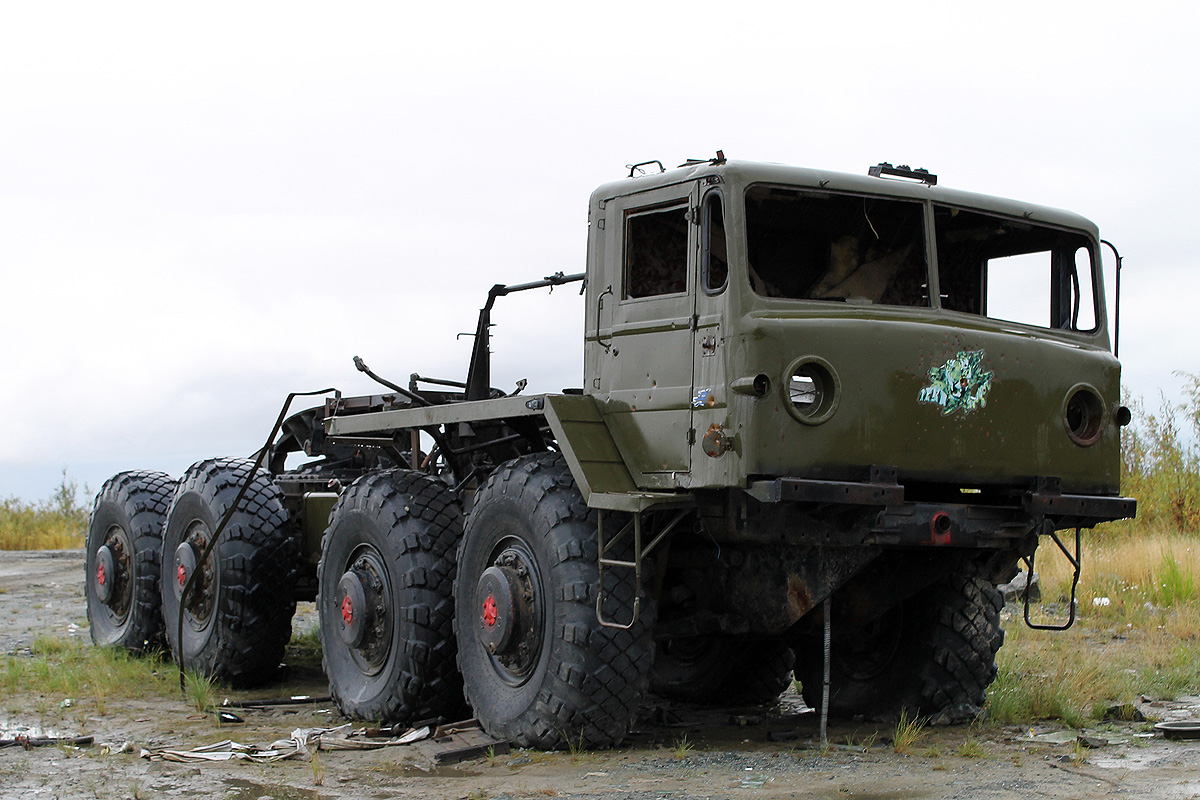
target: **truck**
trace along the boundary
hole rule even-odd
[[[585,272],[491,288],[479,314],[465,380],[411,376],[405,386],[354,363],[383,388],[369,397],[327,390],[322,404],[290,414],[291,395],[264,446],[251,459],[203,459],[177,479],[157,471],[124,471],[106,482],[96,498],[87,536],[87,605],[93,641],[141,652],[165,645],[180,665],[239,687],[275,677],[298,601],[316,601],[324,668],[336,706],[345,716],[401,724],[474,714],[488,734],[532,748],[607,747],[621,742],[647,692],[697,702],[771,703],[797,679],[805,700],[836,715],[972,715],[982,707],[1003,638],[999,585],[1033,562],[1039,543],[1060,547],[1080,574],[1080,529],[1135,515],[1137,501],[1120,495],[1120,428],[1131,420],[1120,396],[1120,366],[1111,346],[1099,230],[1074,213],[947,188],[926,170],[882,163],[862,175],[730,160],[718,153],[671,169],[649,161],[591,193]],[[582,385],[542,394],[494,387],[491,374],[491,309],[506,294],[577,284],[586,304]]]

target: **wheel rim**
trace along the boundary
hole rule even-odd
[[[375,547],[365,543],[358,546],[347,561],[346,570],[339,580],[334,599],[333,617],[339,633],[357,667],[363,674],[371,676],[378,674],[385,668],[391,653],[393,638],[392,592],[384,559]]]
[[[898,607],[873,620],[854,632],[854,636],[847,636],[839,640],[831,655],[850,679],[858,681],[872,681],[891,669],[904,637],[902,607]]]
[[[118,525],[109,527],[102,544],[96,553],[91,579],[95,594],[114,627],[121,627],[128,621],[133,603],[134,585],[132,548],[126,531]]]
[[[493,550],[491,564],[482,574],[477,584],[475,595],[476,601],[472,614],[475,624],[476,636],[483,648],[496,675],[509,686],[521,686],[531,678],[541,658],[546,618],[544,580],[536,558],[528,544],[523,540],[511,537],[499,542]]]
[[[667,639],[662,644],[662,654],[674,660],[680,667],[694,669],[699,666],[705,666],[720,658],[721,647],[717,640],[697,637]]]
[[[202,565],[198,563],[200,555],[208,545],[211,535],[207,525],[200,519],[189,524],[182,542],[176,549],[171,577],[176,598],[182,600],[183,590],[194,572],[200,572],[186,599],[188,603],[180,610],[189,627],[196,631],[204,631],[210,626],[214,618],[215,602],[218,590],[218,575],[215,566],[216,554],[211,553]]]

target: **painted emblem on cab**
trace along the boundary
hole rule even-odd
[[[982,368],[983,351],[960,351],[942,365],[929,370],[929,384],[920,390],[918,401],[939,405],[944,416],[960,411],[966,414],[986,405],[986,399],[995,373]]]

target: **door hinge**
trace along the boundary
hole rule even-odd
[[[692,332],[698,330],[698,314],[692,314],[689,323],[689,328]]]
[[[692,446],[695,442],[696,438],[696,430],[693,428],[689,428],[687,435],[687,444]]]

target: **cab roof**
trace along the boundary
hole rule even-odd
[[[626,196],[652,189],[718,176],[722,184],[739,189],[758,183],[854,193],[913,200],[927,200],[939,204],[977,210],[1051,225],[1088,231],[1094,238],[1099,235],[1096,225],[1084,217],[1072,212],[1045,206],[950,188],[912,180],[870,176],[760,162],[715,159],[711,161],[691,162],[676,168],[609,182],[598,187],[592,194],[592,205],[618,197]]]

